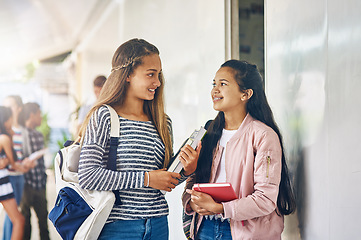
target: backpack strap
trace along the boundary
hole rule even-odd
[[[119,117],[115,110],[110,106],[109,105],[105,105],[109,110],[110,111],[111,119],[111,127],[110,136],[113,137],[118,137],[119,139],[120,133],[120,128]]]
[[[107,167],[109,169],[115,171],[117,171],[116,165],[117,151],[119,141],[120,131],[120,126],[119,117],[115,110],[110,106],[109,105],[105,105],[109,110],[110,111],[111,119],[110,141],[110,148],[108,156]],[[115,202],[116,205],[120,205],[121,203],[119,194],[119,190],[113,190],[116,199]]]
[[[107,105],[105,105],[109,110],[110,111],[111,119],[110,142],[110,148],[108,157],[107,168],[111,170],[116,171],[116,163],[117,149],[119,140],[120,126],[118,114],[116,112],[111,106]]]

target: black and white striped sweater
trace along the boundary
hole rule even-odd
[[[141,219],[168,215],[168,206],[163,194],[159,190],[148,187],[145,187],[144,178],[145,172],[163,168],[163,164],[165,152],[165,147],[159,136],[155,127],[151,121],[146,122],[129,120],[119,116],[120,124],[120,135],[119,144],[117,150],[117,172],[106,169],[107,158],[109,153],[110,119],[110,115],[109,111],[105,106],[101,106],[98,111],[94,113],[88,125],[82,147],[79,165],[79,182],[82,187],[86,189],[105,190],[120,190],[121,205],[114,205],[111,213],[107,221]],[[168,126],[172,134],[171,120],[168,118]],[[182,175],[181,183],[186,178]]]

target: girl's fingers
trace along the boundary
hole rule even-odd
[[[186,189],[187,193],[191,194],[192,197],[196,197],[198,199],[200,196],[201,198],[202,193],[194,190],[187,189],[187,191]]]
[[[201,141],[200,141],[197,146],[196,150],[197,154],[199,154],[201,150],[202,146]]]
[[[189,151],[187,150],[185,150],[181,152],[180,155],[183,160],[187,161],[192,160],[196,158],[196,154],[195,153],[196,153],[193,149],[194,153]]]
[[[182,149],[183,153],[184,152],[189,156],[195,155],[196,154],[196,150],[195,150],[189,145],[185,145]],[[198,146],[197,147],[198,149]]]
[[[174,188],[176,184],[177,185],[179,181],[177,179],[173,178],[171,180],[171,184],[175,185],[174,186]]]
[[[181,178],[181,175],[180,174],[175,172],[171,172],[171,174],[172,178],[179,179]]]
[[[192,149],[194,152],[193,148],[192,148],[188,145],[186,145],[182,150],[182,152],[186,154],[187,156],[191,156],[192,154]]]

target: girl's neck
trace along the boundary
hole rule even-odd
[[[125,100],[124,104],[120,106],[115,106],[115,109],[118,114],[120,116],[130,120],[141,121],[148,121],[149,119],[147,115],[145,113],[143,109],[144,101],[136,101]]]
[[[29,121],[28,120],[25,124],[26,127],[32,130],[34,130],[36,126],[35,126]]]
[[[236,130],[239,128],[247,114],[247,112],[243,111],[236,111],[238,112],[226,113],[226,112],[224,113],[225,123],[225,129],[228,130]]]

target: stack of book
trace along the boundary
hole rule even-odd
[[[191,135],[181,146],[178,151],[172,159],[167,169],[169,170],[167,171],[179,173],[182,171],[183,167],[183,165],[180,160],[180,154],[182,147],[188,144],[195,150],[198,144],[202,139],[206,133],[207,132],[205,128],[201,126],[199,130],[195,130]],[[161,190],[161,191],[164,195],[166,192],[167,191]]]
[[[168,168],[168,171],[180,173],[183,168],[183,165],[180,160],[180,156],[181,148],[187,144],[189,144],[195,150],[198,144],[206,133],[207,132],[205,128],[203,127],[202,126],[199,130],[195,130],[191,135],[182,145],[179,149],[175,156],[172,159]]]

